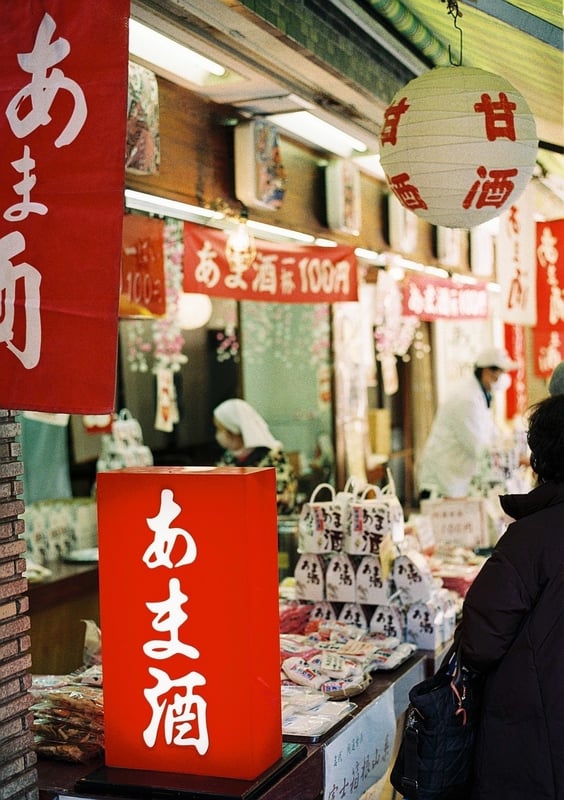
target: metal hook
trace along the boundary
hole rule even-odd
[[[462,66],[462,50],[463,32],[457,23],[457,18],[462,16],[462,12],[459,9],[457,0],[440,0],[447,3],[447,13],[453,17],[453,23],[455,28],[459,31],[460,47],[460,55],[458,63],[455,62],[452,57],[450,43],[448,47],[449,59],[450,64],[456,66]]]
[[[451,65],[458,66],[462,66],[462,55],[463,33],[462,28],[458,27],[456,18],[454,18],[454,26],[459,32],[459,43],[460,53],[458,62],[454,61],[451,54],[451,48],[450,44],[448,45],[449,61]]]

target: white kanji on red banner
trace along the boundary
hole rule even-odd
[[[238,300],[260,300],[285,303],[326,303],[357,300],[357,260],[352,247],[341,245],[334,247],[308,246],[276,243],[261,241],[256,243],[256,256],[250,264],[241,259],[229,261],[226,252],[227,235],[222,231],[186,222],[184,226],[184,276],[183,287],[185,292],[205,293],[212,296],[229,297]]]
[[[82,0],[31,0],[25,3],[4,3],[2,9],[2,48],[0,52],[0,108],[1,171],[0,202],[0,407],[53,412],[104,413],[113,410],[115,393],[118,309],[123,212],[124,158],[128,56],[127,23],[129,8],[128,0],[98,0],[95,4]]]

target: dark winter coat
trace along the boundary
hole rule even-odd
[[[465,599],[462,624],[462,646],[466,661],[485,675],[482,716],[478,737],[475,763],[476,779],[472,800],[564,800],[564,483],[546,483],[524,495],[508,495],[501,498],[502,508],[514,519],[475,579]]]

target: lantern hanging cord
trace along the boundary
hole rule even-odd
[[[458,62],[455,62],[452,57],[450,43],[448,47],[450,65],[458,66],[462,66],[463,34],[462,28],[457,23],[458,17],[462,17],[462,13],[459,9],[457,0],[440,0],[447,3],[447,13],[453,17],[453,23],[455,28],[459,31],[460,53]]]

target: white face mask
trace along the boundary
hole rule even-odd
[[[511,385],[512,381],[511,377],[508,373],[504,372],[498,377],[496,381],[492,382],[491,387],[491,392],[498,392],[507,391]]]

